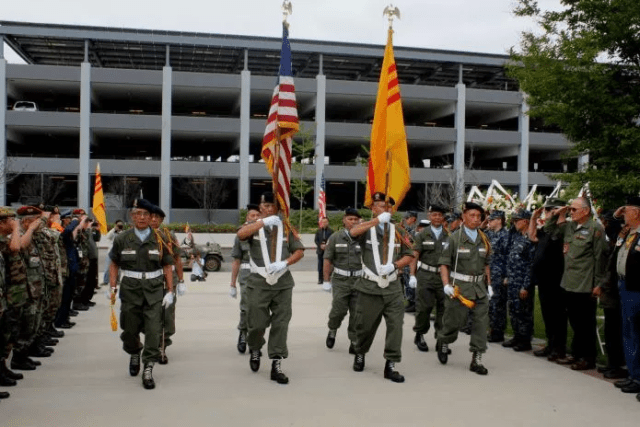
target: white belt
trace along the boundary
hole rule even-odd
[[[240,269],[249,269],[250,271],[251,267],[250,263],[241,263],[240,265]]]
[[[349,277],[361,277],[363,274],[363,270],[356,270],[354,271],[344,270],[334,267],[333,271],[338,274],[342,276]]]
[[[454,279],[472,283],[481,283],[481,282],[484,277],[484,275],[472,276],[474,275],[466,275],[455,272],[451,272],[451,277]]]
[[[389,282],[397,280],[397,274],[395,271],[391,274],[385,277],[379,276],[374,273],[367,267],[363,264],[363,277],[366,279],[377,283],[380,288],[385,288],[389,286]]]
[[[439,272],[438,267],[428,265],[420,262],[419,264],[419,268],[425,271],[435,273]]]
[[[288,267],[278,273],[274,274],[270,274],[267,272],[265,267],[260,267],[255,264],[251,258],[250,263],[251,273],[255,273],[260,275],[261,277],[265,278],[266,282],[270,285],[275,285],[281,276],[282,276],[288,271]]]
[[[149,272],[139,272],[127,270],[121,270],[124,277],[128,277],[136,279],[151,279],[159,277],[163,275],[163,271],[164,270],[160,269],[155,271]]]

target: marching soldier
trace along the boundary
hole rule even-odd
[[[246,285],[247,279],[250,273],[249,251],[250,247],[248,241],[242,241],[236,236],[231,253],[233,259],[232,266],[231,282],[229,291],[232,298],[237,298],[237,290],[236,281],[239,285],[240,289],[240,318],[238,326],[239,333],[237,345],[238,351],[243,355],[246,351],[247,327],[247,306]],[[252,223],[258,220],[261,216],[259,206],[255,204],[248,204],[245,224]]]
[[[133,228],[123,232],[115,238],[109,257],[112,262],[110,266],[110,301],[115,302],[118,273],[122,274],[120,290],[121,309],[120,320],[122,331],[123,350],[130,355],[129,374],[136,377],[140,370],[141,350],[144,367],[142,382],[145,389],[155,389],[155,382],[152,375],[154,363],[160,359],[160,342],[162,318],[162,307],[168,308],[174,303],[172,265],[174,261],[172,256],[163,246],[149,225],[153,204],[143,199],[137,199],[134,204],[131,215],[134,224]],[[145,340],[143,345],[139,336],[142,331],[145,335]],[[165,283],[168,291],[164,295]]]
[[[278,207],[273,193],[267,192],[262,195],[260,202],[260,209],[263,219],[242,226],[237,234],[239,240],[249,242],[251,272],[247,280],[247,323],[248,331],[247,342],[250,352],[250,369],[256,373],[260,368],[261,349],[265,342],[264,336],[266,328],[270,326],[268,345],[268,355],[272,361],[271,379],[281,384],[287,384],[290,379],[282,372],[281,360],[288,357],[287,339],[288,327],[292,312],[291,304],[294,281],[288,267],[299,261],[304,256],[304,245],[292,232],[285,236],[282,222],[278,215]]]
[[[401,229],[396,229],[395,225],[390,223],[392,206],[396,203],[392,198],[387,199],[385,194],[378,192],[371,197],[373,202],[371,208],[375,218],[354,226],[348,233],[362,246],[363,276],[358,279],[355,287],[358,292],[356,307],[356,342],[354,346],[355,355],[353,369],[357,372],[363,371],[365,366],[365,354],[369,351],[382,317],[384,316],[387,328],[384,355],[385,360],[384,377],[394,382],[404,382],[404,376],[394,369],[401,359],[402,328],[404,316],[403,290],[399,277],[403,268],[411,263],[413,257],[409,234]],[[388,233],[384,232],[385,224],[388,224]],[[389,240],[384,242],[385,236]]]
[[[330,349],[334,347],[337,331],[347,313],[349,313],[349,320],[347,332],[350,343],[349,353],[354,354],[354,344],[356,340],[355,321],[355,307],[357,292],[355,288],[356,282],[362,275],[361,247],[359,242],[351,237],[349,233],[352,228],[361,221],[361,216],[356,209],[350,208],[345,211],[342,221],[345,228],[331,235],[325,247],[323,270],[324,281],[323,288],[332,290],[332,304],[329,316],[328,326],[329,330],[325,345]]]
[[[443,249],[443,245],[449,234],[443,227],[445,208],[433,204],[429,209],[430,226],[426,227],[416,236],[413,249],[415,258],[411,265],[411,273],[410,284],[417,285],[416,294],[416,312],[415,325],[413,329],[416,334],[414,342],[419,350],[425,352],[429,350],[428,346],[423,336],[429,331],[431,313],[436,307],[436,316],[434,326],[436,332],[442,328],[442,317],[444,313],[444,303],[445,297],[441,278],[439,274],[438,263]]]
[[[162,241],[163,250],[168,252],[173,258],[175,264],[172,266],[173,274],[173,283],[176,284],[176,292],[174,292],[174,303],[167,308],[163,308],[162,329],[160,340],[160,355],[159,364],[168,364],[168,358],[166,354],[166,348],[172,344],[172,337],[175,333],[176,329],[175,322],[175,313],[177,301],[177,296],[183,296],[186,292],[186,287],[183,277],[183,267],[181,257],[181,250],[177,238],[174,233],[166,227],[161,225],[166,215],[160,207],[154,205],[151,215],[151,227],[154,231],[159,241]],[[165,285],[165,294],[169,291]]]
[[[444,292],[449,298],[445,298],[445,309],[442,328],[439,332],[436,346],[439,361],[445,365],[448,360],[448,345],[456,341],[459,331],[466,324],[469,308],[461,303],[456,292],[463,298],[474,303],[475,307],[471,311],[471,329],[470,350],[473,354],[470,370],[484,376],[489,372],[482,364],[482,355],[486,350],[489,300],[492,295],[489,264],[491,249],[487,236],[479,229],[484,213],[483,208],[475,203],[466,202],[463,211],[463,225],[451,235],[445,243],[442,255],[439,261],[441,278],[444,286]]]

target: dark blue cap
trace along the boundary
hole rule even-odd
[[[489,220],[500,219],[500,218],[503,219],[505,218],[505,212],[501,210],[493,210],[488,217]]]
[[[529,211],[525,209],[520,209],[513,213],[511,219],[514,220],[527,219],[531,219],[532,215],[533,214]]]
[[[165,212],[158,206],[157,205],[153,205],[152,211],[150,211],[151,214],[155,214],[161,217],[161,218],[165,218],[166,216]]]
[[[345,210],[344,214],[345,218],[347,216],[356,216],[359,218],[361,218],[361,216],[358,210],[350,207]]]
[[[133,203],[133,208],[142,209],[147,211],[152,214],[155,205],[145,199],[135,199]]]

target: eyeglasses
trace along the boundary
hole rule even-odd
[[[136,211],[138,212],[134,212],[133,215],[143,217],[149,217],[150,215],[150,213],[146,211]]]
[[[569,210],[572,212],[574,212],[578,211],[582,209],[584,209],[584,207],[578,208],[571,207]]]

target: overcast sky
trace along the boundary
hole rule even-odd
[[[13,1],[5,0],[0,7],[0,19],[14,21],[166,30],[280,37],[281,0],[80,0],[33,0]],[[395,24],[394,45],[401,46],[505,54],[511,46],[518,45],[521,32],[534,29],[534,25],[531,21],[516,17],[511,13],[516,0],[458,0],[438,1],[416,0],[398,0],[394,3],[400,10],[402,19]],[[381,13],[390,0],[293,0],[293,14],[290,18],[291,25],[290,36],[296,38],[382,44],[386,42],[386,22]],[[558,8],[561,0],[539,0],[543,8]],[[18,62],[17,57],[5,46],[6,57],[11,62]]]

